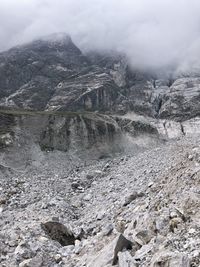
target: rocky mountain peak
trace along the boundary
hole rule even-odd
[[[62,32],[58,32],[60,33],[53,33],[49,35],[40,37],[40,41],[41,40],[54,43],[66,43],[64,44],[72,43],[72,40],[70,35],[66,33]]]
[[[87,53],[85,56],[78,47],[74,44],[69,35],[63,33],[59,33],[43,37],[28,44],[14,48],[6,52],[0,54],[0,105],[3,107],[14,107],[18,109],[44,110],[81,111],[95,111],[112,114],[125,114],[130,112],[134,112],[140,115],[149,116],[153,118],[172,118],[179,121],[194,117],[199,114],[199,100],[200,95],[199,84],[199,80],[200,74],[196,73],[195,76],[189,74],[185,77],[170,74],[160,75],[165,72],[161,70],[155,73],[139,70],[130,65],[127,58],[123,55],[112,51],[100,53],[95,52]]]
[[[56,33],[45,36],[44,36],[28,44],[27,47],[28,49],[32,49],[38,52],[44,52],[48,50],[54,52],[52,51],[62,52],[66,52],[76,54],[81,54],[81,52],[79,48],[73,43],[71,38],[70,35],[69,35],[65,33]]]

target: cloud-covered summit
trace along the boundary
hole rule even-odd
[[[56,32],[65,32],[70,34],[75,43],[83,50],[88,50],[92,49],[105,50],[110,49],[117,50],[126,54],[134,65],[142,67],[162,67],[175,64],[184,67],[198,67],[200,55],[200,2],[197,0],[125,0],[81,0],[77,1],[69,0],[61,0],[57,1],[51,0],[0,0],[0,51],[4,50],[12,46],[33,40],[33,39]]]

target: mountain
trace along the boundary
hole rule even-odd
[[[124,267],[198,267],[200,263],[200,241],[199,237],[200,225],[200,150],[199,146],[200,134],[200,73],[180,73],[170,70],[141,70],[131,64],[126,56],[113,51],[91,51],[84,53],[76,46],[67,34],[60,33],[44,37],[27,44],[15,47],[0,54],[0,266],[5,267],[59,267],[109,267],[113,266]]]
[[[3,107],[9,107],[21,109],[41,110],[74,111],[94,111],[114,113],[126,113],[132,111],[142,115],[146,115],[156,118],[171,118],[177,120],[185,120],[199,115],[199,103],[200,91],[199,86],[200,82],[200,78],[198,74],[194,76],[188,75],[183,76],[172,74],[168,77],[164,75],[151,72],[143,72],[130,67],[125,56],[113,52],[101,54],[94,52],[89,53],[85,55],[76,47],[69,36],[64,34],[60,34],[47,37],[22,46],[17,47],[0,54],[0,105]]]

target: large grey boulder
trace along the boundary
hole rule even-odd
[[[88,267],[94,267],[92,266],[99,267],[104,267],[109,264],[116,265],[118,262],[118,256],[119,254],[121,258],[120,262],[125,261],[127,260],[123,256],[118,253],[124,251],[122,250],[132,249],[136,244],[125,238],[122,234],[119,234],[114,240],[103,248],[99,253],[88,265]]]

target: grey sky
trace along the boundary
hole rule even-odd
[[[14,45],[29,41],[37,37],[57,32],[66,32],[70,34],[77,45],[82,49],[116,49],[126,53],[134,65],[162,67],[168,64],[179,63],[183,66],[194,66],[199,63],[200,51],[200,0],[90,0],[0,0],[0,50],[4,50]]]

